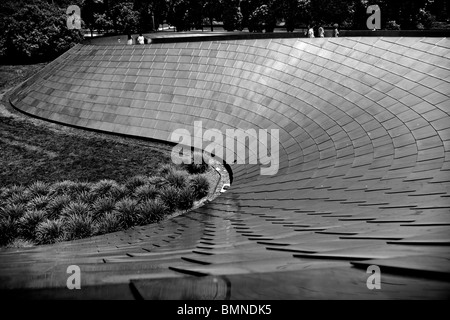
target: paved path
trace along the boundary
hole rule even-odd
[[[172,132],[180,127],[193,131],[194,121],[202,121],[205,128],[279,129],[280,170],[273,176],[261,176],[259,165],[231,164],[235,180],[231,189],[213,202],[186,215],[158,224],[80,241],[0,253],[0,286],[7,297],[76,298],[140,298],[157,299],[180,298],[235,299],[448,298],[450,291],[450,41],[446,38],[370,38],[272,39],[160,44],[145,46],[108,46],[78,45],[49,65],[15,92],[11,102],[23,111],[39,117],[77,126],[168,141]],[[81,266],[83,290],[66,290],[67,265]],[[378,265],[381,269],[382,290],[369,290],[366,285],[368,265]]]

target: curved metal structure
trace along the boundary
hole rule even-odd
[[[232,188],[215,200],[199,209],[165,222],[89,239],[34,248],[0,252],[0,288],[10,297],[194,299],[425,298],[448,298],[450,267],[450,41],[446,38],[356,37],[352,38],[223,40],[179,43],[157,43],[142,46],[78,45],[50,64],[13,93],[11,103],[22,112],[64,124],[110,132],[169,141],[173,131],[182,128],[192,131],[194,121],[202,121],[204,129],[279,129],[279,166],[277,175],[261,176],[259,164],[230,164],[234,178]],[[68,265],[78,265],[82,272],[82,290],[66,290]],[[382,289],[368,290],[369,265],[380,266]]]

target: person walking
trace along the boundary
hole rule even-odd
[[[336,24],[334,24],[333,37],[337,37],[339,36],[338,25]]]
[[[127,46],[128,45],[132,45],[133,44],[133,40],[131,34],[128,34]]]
[[[323,28],[324,27],[319,27],[318,32],[320,38],[324,38],[325,36],[325,32]]]
[[[315,38],[314,33],[313,27],[309,25],[308,26],[308,38]]]

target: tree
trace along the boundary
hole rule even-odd
[[[167,2],[164,0],[134,0],[134,5],[133,9],[139,12],[140,16],[140,30],[155,30],[158,28],[159,24],[163,22],[167,14]]]
[[[284,19],[286,28],[288,32],[293,32],[296,27],[298,26],[300,18],[300,2],[297,0],[286,0],[284,1],[280,1],[278,5],[278,9],[280,12],[283,19]]]
[[[214,19],[216,19],[220,17],[223,9],[223,4],[218,0],[205,0],[203,11],[206,19],[207,18],[208,18],[211,30],[212,31],[214,31],[213,24]]]
[[[243,28],[248,27],[248,23],[249,17],[252,12],[250,8],[250,0],[241,0],[240,4],[240,8],[242,16],[242,26]]]
[[[239,0],[224,0],[223,5],[224,9],[223,10],[222,21],[223,19],[223,26],[225,30],[230,31],[238,30],[242,30],[242,15],[240,11],[239,4]]]
[[[255,10],[259,7],[264,4],[268,4],[266,0],[242,0],[240,3],[241,12],[243,16],[243,22],[244,26],[248,26],[248,24],[250,17]]]
[[[152,14],[152,18],[154,21],[154,28],[157,29],[159,25],[163,23],[167,18],[169,8],[168,1],[166,0],[150,0],[150,4],[149,9]]]
[[[201,0],[189,0],[189,5],[188,16],[189,24],[196,29],[202,29],[203,23],[203,1]]]
[[[83,36],[80,30],[73,29],[69,30],[66,24],[66,16],[65,12],[66,8],[62,9],[41,0],[35,0],[33,4],[24,4],[10,15],[1,17],[0,27],[2,28],[0,44],[2,47],[1,53],[4,59],[11,60],[14,62],[32,62],[52,60],[64,52],[77,43],[83,41]]]
[[[417,29],[417,27],[420,22],[420,12],[426,7],[429,0],[400,0],[402,1],[394,0],[379,0],[378,5],[380,6],[382,23],[382,27],[386,26],[387,22],[395,21],[399,25],[401,26],[401,29],[406,30]]]
[[[190,29],[189,14],[189,2],[186,0],[171,0],[170,2],[168,16],[168,22],[175,27],[177,31],[186,31]]]
[[[431,15],[435,16],[437,21],[450,21],[450,1],[446,0],[428,0],[427,5],[426,3],[425,9],[430,12]]]
[[[138,12],[139,14],[139,24],[138,29],[141,30],[152,30],[153,28],[152,12],[150,10],[150,5],[151,1],[149,0],[134,0],[133,5],[133,10]]]
[[[133,10],[133,3],[129,2],[124,3],[120,3],[116,5],[112,8],[110,12],[110,16],[113,22],[114,28],[117,33],[124,34],[128,34],[137,32],[139,28],[140,24],[140,15],[138,11]]]
[[[430,12],[425,10],[426,9],[421,9],[417,15],[416,17],[417,25],[417,29],[431,29],[433,26],[434,22],[436,22],[436,17],[431,14]]]
[[[367,12],[367,8],[368,4],[363,1],[359,0],[355,0],[353,6],[353,16],[351,19],[351,23],[350,27],[354,29],[357,29],[362,30],[367,29],[367,24],[366,26],[368,16]],[[343,27],[347,27],[349,26],[345,26]]]
[[[350,25],[354,14],[354,0],[309,0],[309,14],[311,15],[311,19],[309,23],[324,25],[330,25],[336,23],[341,25],[345,22],[350,23]]]
[[[256,9],[249,18],[249,23],[248,27],[250,32],[261,32],[265,29],[265,32],[273,32],[274,28],[276,24],[276,19],[273,12],[269,6],[264,4]]]
[[[91,32],[92,37],[94,29],[103,29],[98,27],[99,23],[98,22],[98,17],[104,13],[104,7],[103,2],[100,2],[100,0],[84,0],[80,7],[82,12],[82,16],[81,16],[86,28],[88,28]]]
[[[101,14],[99,13],[95,13],[94,16],[94,22],[93,27],[94,29],[102,31],[106,33],[109,33],[113,28],[114,27],[113,22],[109,16],[105,13]]]

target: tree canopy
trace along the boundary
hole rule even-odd
[[[9,14],[0,15],[0,55],[2,60],[26,62],[33,62],[53,59],[77,43],[81,42],[83,38],[82,33],[78,30],[69,30],[67,26],[67,16],[65,10],[52,5],[44,1],[24,1],[20,2],[16,11],[12,3],[7,1],[3,6]]]
[[[326,26],[337,24],[342,28],[353,29],[366,29],[366,21],[368,17],[366,10],[369,4],[375,4],[367,0],[2,0],[0,8],[0,57],[4,59],[7,57],[22,60],[33,60],[52,59],[83,39],[80,32],[66,29],[66,10],[68,6],[74,4],[80,7],[83,28],[93,31],[122,34],[153,31],[163,23],[167,23],[175,27],[177,31],[183,31],[202,28],[208,24],[212,31],[217,23],[222,24],[223,28],[228,31],[247,29],[251,32],[272,32],[275,26],[284,26],[288,32],[307,25]],[[448,27],[450,22],[450,5],[448,0],[377,0],[381,13],[381,29],[429,29],[434,27],[437,20]]]

